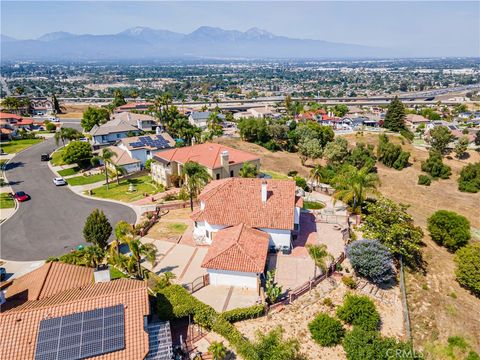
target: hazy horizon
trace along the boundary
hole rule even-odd
[[[18,39],[34,39],[51,32],[63,31],[78,34],[114,34],[133,27],[147,27],[183,33],[189,33],[201,26],[218,27],[227,30],[245,31],[250,28],[256,27],[278,35],[300,39],[312,39],[351,44],[364,45],[394,50],[406,57],[441,56],[480,56],[480,3],[475,1],[464,2],[432,1],[419,2],[415,1],[396,2],[386,1],[365,2],[361,1],[313,2],[236,2],[232,1],[222,2],[139,2],[121,1],[99,2],[77,1],[1,1],[1,34]]]

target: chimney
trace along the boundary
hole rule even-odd
[[[227,150],[225,150],[221,152],[221,166],[227,169],[228,172],[229,160],[229,154]]]
[[[262,180],[261,189],[261,197],[262,203],[264,203],[265,204],[267,200],[267,182],[266,180]]]

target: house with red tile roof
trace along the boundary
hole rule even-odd
[[[172,178],[180,176],[182,173],[183,165],[190,161],[196,162],[205,167],[212,178],[215,180],[238,176],[240,170],[245,162],[253,163],[259,170],[260,164],[260,160],[258,156],[253,154],[216,143],[205,143],[184,147],[176,148],[159,152],[154,155],[154,161],[151,166],[151,171],[153,180],[167,187],[173,186]]]
[[[140,102],[141,101],[137,102],[131,102],[120,106],[115,109],[114,112],[117,113],[123,112],[138,111],[144,112],[149,110],[154,104],[151,102],[144,102],[146,101]]]
[[[117,360],[144,359],[169,359],[172,355],[170,328],[168,323],[148,323],[147,318],[150,312],[148,293],[146,282],[137,280],[121,279],[105,282],[93,283],[93,269],[79,266],[60,263],[47,263],[38,269],[2,285],[6,300],[0,307],[0,359],[10,360],[19,359],[113,359]],[[163,338],[159,339],[159,326],[163,329]],[[165,357],[150,356],[163,353]],[[159,343],[163,346],[160,350]]]

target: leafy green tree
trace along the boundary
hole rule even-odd
[[[376,158],[374,151],[374,146],[369,144],[368,146],[363,143],[359,142],[356,146],[351,152],[347,160],[347,161],[358,169],[365,167],[372,168],[375,166]]]
[[[224,342],[221,342],[213,341],[208,348],[208,352],[212,354],[214,360],[223,360],[226,358],[227,354],[227,350],[223,343]]]
[[[346,251],[347,256],[355,271],[359,275],[375,283],[380,284],[391,281],[395,276],[391,253],[388,248],[376,240],[369,240],[365,239],[355,241],[348,245]]]
[[[431,146],[432,150],[433,150],[441,154],[445,154],[448,144],[454,140],[455,138],[448,127],[444,126],[437,126],[430,130],[428,140]]]
[[[350,294],[346,294],[343,305],[337,309],[337,314],[338,318],[345,322],[345,323],[360,327],[364,330],[377,330],[380,322],[380,316],[372,300],[366,296],[361,296]]]
[[[258,331],[256,334],[256,341],[251,344],[253,349],[252,353],[255,354],[255,360],[301,360],[305,358],[300,353],[300,349],[298,341],[295,339],[289,339],[285,340],[283,337],[283,331],[281,327],[279,327],[267,333],[265,333]]]
[[[469,143],[469,140],[467,136],[464,136],[460,137],[455,145],[454,150],[456,157],[460,159],[464,156],[466,151],[467,151]]]
[[[331,182],[335,188],[334,198],[348,203],[352,202],[352,212],[361,211],[363,203],[369,194],[376,194],[377,192],[376,187],[379,182],[378,177],[375,173],[371,173],[369,168],[366,167],[359,169],[349,164],[345,164],[342,168],[339,174],[333,178]]]
[[[184,166],[182,171],[182,175],[185,179],[185,183],[184,188],[188,192],[190,199],[190,203],[191,211],[193,211],[193,201],[198,195],[206,184],[210,181],[211,178],[207,171],[205,167],[197,163],[192,161],[188,161]]]
[[[282,287],[278,285],[275,281],[275,271],[270,269],[267,273],[266,282],[266,295],[267,301],[271,304],[275,303],[275,302],[281,294],[282,292]]]
[[[92,163],[98,162],[99,161],[103,162],[104,171],[106,183],[106,187],[108,191],[109,188],[109,178],[107,165],[109,164],[113,164],[112,162],[114,157],[117,157],[117,154],[108,148],[103,148],[100,154],[96,156],[96,157],[92,159]]]
[[[115,90],[114,93],[114,98],[112,104],[114,108],[116,108],[118,107],[126,104],[126,101],[121,90]]]
[[[322,155],[322,148],[321,143],[318,139],[310,138],[301,142],[298,146],[298,151],[302,165],[305,165],[306,159],[312,159],[312,160],[320,158]]]
[[[403,104],[397,96],[390,102],[387,110],[384,121],[383,127],[393,131],[397,132],[405,128],[405,108]]]
[[[458,187],[460,191],[467,192],[475,193],[480,191],[480,162],[476,162],[478,163],[469,164],[462,168],[458,182]]]
[[[104,213],[100,209],[95,209],[87,218],[83,229],[83,233],[84,237],[87,242],[92,243],[103,249],[107,248],[109,238],[112,233],[112,227],[109,222]]]
[[[403,151],[400,145],[396,145],[390,142],[388,137],[384,134],[379,135],[379,143],[377,151],[378,160],[380,160],[385,166],[392,167],[398,170],[401,170],[408,165],[408,161],[410,154],[407,152]]]
[[[321,313],[316,316],[314,320],[307,325],[314,341],[320,345],[325,347],[329,347],[337,345],[341,342],[343,337],[344,337],[345,331],[341,322],[335,319],[324,313]]]
[[[468,219],[452,211],[442,210],[437,210],[428,220],[428,230],[432,239],[438,244],[447,247],[449,250],[454,251],[468,244],[471,237],[470,226]]]
[[[79,166],[84,167],[88,165],[93,157],[92,148],[90,144],[86,142],[76,141],[72,141],[65,147],[65,151],[63,152],[62,157],[63,161],[68,164],[72,164],[77,163]]]
[[[20,99],[16,97],[5,97],[2,101],[1,103],[5,110],[6,109],[8,111],[17,111],[22,107],[22,103]]]
[[[90,106],[84,111],[81,123],[82,128],[87,132],[89,131],[96,125],[98,126],[105,123],[110,120],[110,115],[108,110],[104,108],[90,107]]]
[[[478,297],[480,297],[480,243],[476,242],[468,245],[458,250],[455,257],[456,266],[456,274],[457,280],[460,284],[473,292]]]
[[[338,166],[347,160],[349,155],[348,144],[347,140],[342,137],[336,137],[333,141],[328,143],[325,147],[323,152],[323,156],[328,162],[330,164],[334,166]]]
[[[56,145],[58,146],[60,141],[62,141],[63,145],[65,145],[65,141],[70,141],[77,140],[83,137],[83,134],[79,131],[73,128],[63,127],[61,127],[58,132],[55,133],[54,138]],[[56,130],[56,126],[54,124],[55,128]],[[49,123],[48,125],[53,123]]]
[[[239,130],[241,138],[246,141],[255,143],[260,144],[266,143],[270,138],[269,131],[267,123],[265,119],[249,118],[244,119],[240,120],[237,126]]]
[[[332,109],[333,114],[338,117],[342,117],[346,115],[347,114],[349,110],[347,105],[341,104],[336,104]]]
[[[220,136],[223,134],[223,130],[222,125],[221,126],[222,121],[218,113],[214,111],[215,112],[211,112],[207,121],[207,128],[211,135],[214,136]]]
[[[256,165],[252,163],[248,162],[245,162],[239,172],[240,177],[247,178],[256,178],[258,174],[258,170]]]
[[[406,212],[407,206],[401,204],[397,204],[391,200],[381,197],[375,202],[367,203],[366,210],[367,215],[365,216],[362,228],[365,237],[379,240],[383,244],[396,256],[402,255],[408,265],[412,266],[418,263],[421,259],[420,246],[423,236],[423,232],[420,227],[415,226],[412,217]]]
[[[55,132],[57,128],[55,124],[51,122],[50,122],[45,125],[45,129],[50,132]]]
[[[442,157],[439,152],[434,151],[430,151],[428,159],[424,162],[422,162],[421,166],[421,170],[431,175],[435,179],[439,178],[446,179],[450,177],[451,173],[451,169],[447,164],[443,164]]]

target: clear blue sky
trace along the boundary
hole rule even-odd
[[[101,2],[85,1],[1,1],[1,34],[24,39],[36,38],[48,32],[63,31],[75,33],[112,34],[137,25],[186,33],[190,32],[203,25],[213,26],[229,29],[246,30],[252,27],[259,27],[275,34],[298,38],[307,38],[392,48],[409,56],[480,56],[480,2],[442,1],[404,1],[400,2],[386,1],[335,1],[301,2],[287,1],[279,2],[189,1],[168,2],[112,1]]]

